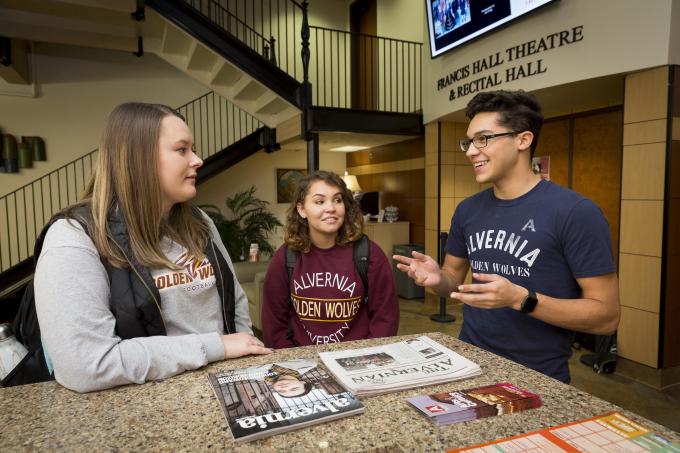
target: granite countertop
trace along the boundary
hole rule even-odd
[[[128,386],[87,394],[74,393],[54,382],[0,389],[0,451],[37,451],[58,449],[69,451],[195,451],[199,450],[264,451],[437,451],[484,442],[577,420],[617,410],[670,438],[680,439],[677,433],[582,391],[438,332],[426,334],[479,364],[483,373],[475,378],[362,399],[367,409],[364,414],[288,432],[248,443],[234,444],[224,416],[205,373],[296,358],[316,358],[317,352],[382,344],[417,336],[413,335],[320,346],[280,350],[271,355],[216,362],[204,368],[158,382]],[[406,397],[427,393],[473,387],[505,381],[510,382],[540,395],[544,404],[541,408],[437,428],[406,402]]]

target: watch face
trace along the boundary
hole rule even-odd
[[[534,291],[529,290],[529,293],[523,302],[521,306],[520,311],[524,313],[529,313],[533,311],[538,301],[536,295]]]

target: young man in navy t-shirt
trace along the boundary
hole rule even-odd
[[[457,299],[464,303],[464,324],[459,338],[565,382],[569,382],[568,360],[570,356],[571,331],[610,335],[616,330],[619,319],[619,294],[608,224],[601,211],[594,203],[575,192],[542,179],[532,171],[531,162],[543,121],[541,107],[534,96],[520,90],[487,92],[476,95],[468,104],[466,114],[471,119],[466,138],[460,141],[460,146],[470,161],[478,183],[492,183],[493,187],[464,200],[457,208],[452,219],[445,260],[442,269],[431,257],[414,252],[413,258],[396,256],[398,267],[422,286],[431,287],[439,294]],[[463,284],[468,268],[472,268],[473,284]]]

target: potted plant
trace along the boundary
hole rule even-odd
[[[245,261],[250,245],[257,242],[260,253],[269,256],[273,255],[274,250],[267,240],[276,227],[282,226],[281,222],[267,209],[268,202],[257,198],[254,194],[256,190],[255,185],[250,188],[225,199],[225,204],[228,210],[227,216],[223,215],[219,208],[214,205],[201,205],[200,207],[208,214],[215,224],[222,240],[230,256],[233,261]]]

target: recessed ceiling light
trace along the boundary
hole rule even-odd
[[[339,147],[331,148],[330,147],[329,151],[350,152],[358,151],[361,150],[366,149],[369,147],[367,146],[363,146],[348,145]]]

